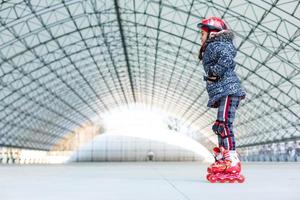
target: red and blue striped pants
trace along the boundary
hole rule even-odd
[[[235,150],[235,139],[233,131],[233,124],[235,116],[235,114],[239,105],[239,103],[241,99],[242,98],[237,96],[233,96],[229,95],[231,96],[226,96],[221,98],[219,102],[218,112],[217,116],[217,120],[222,121],[225,123],[225,137],[222,138],[219,134],[218,139],[219,147],[223,146],[225,149],[230,150]]]

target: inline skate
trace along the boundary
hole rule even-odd
[[[241,170],[241,164],[235,151],[228,151],[221,147],[221,148],[216,147],[213,150],[216,161],[216,162],[210,165],[207,170],[208,173],[206,178],[209,182],[214,183],[218,182],[223,183],[227,182],[232,183],[236,182],[241,183],[245,182],[245,178],[244,176],[240,174]]]

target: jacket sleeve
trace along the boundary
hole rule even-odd
[[[215,43],[217,44],[213,44],[211,50],[211,55],[214,60],[215,60],[215,64],[210,66],[208,70],[208,75],[211,76],[217,76],[221,78],[222,78],[224,74],[228,69],[233,68],[234,68],[235,64],[234,58],[235,56],[235,51],[236,51],[233,45],[224,43]]]

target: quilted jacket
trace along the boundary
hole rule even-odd
[[[237,96],[244,98],[246,94],[245,90],[242,88],[241,83],[234,70],[236,65],[234,59],[237,52],[235,47],[233,44],[233,33],[229,31],[221,31],[217,33],[211,33],[208,40],[207,39],[206,47],[203,53],[203,59],[202,63],[207,77],[215,76],[219,77],[217,82],[206,81],[206,88],[209,96],[208,107],[218,107],[218,103],[221,97],[230,95]]]

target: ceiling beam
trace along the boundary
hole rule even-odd
[[[124,53],[126,64],[128,74],[130,83],[130,85],[133,97],[134,102],[136,102],[136,97],[133,84],[133,76],[132,76],[130,64],[127,50],[127,46],[126,43],[123,29],[121,16],[120,12],[120,8],[118,2],[118,0],[114,0],[115,7],[117,18],[119,28],[120,32],[121,39]]]

